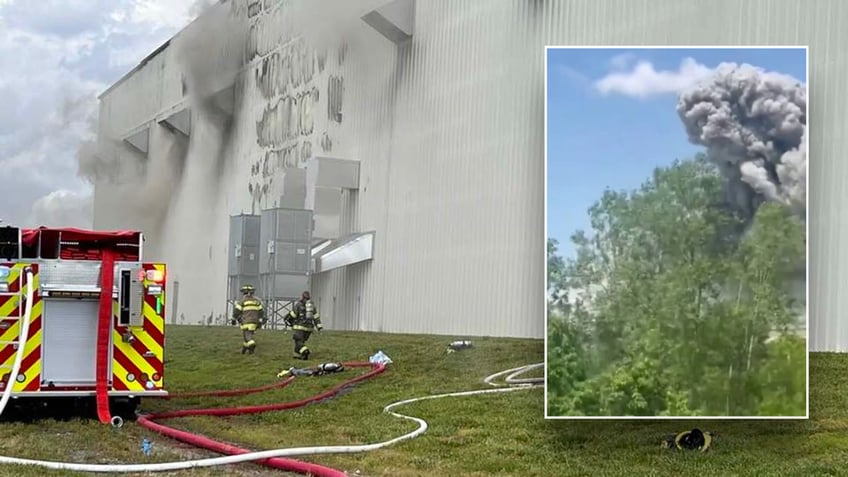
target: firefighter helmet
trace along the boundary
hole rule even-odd
[[[310,291],[304,291],[302,294],[302,299],[305,300],[310,300],[311,296],[309,292]]]
[[[241,293],[245,294],[252,293],[256,290],[254,288],[252,285],[243,285],[240,289]]]

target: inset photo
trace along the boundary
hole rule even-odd
[[[750,47],[606,48],[546,47],[546,223],[547,257],[546,418],[808,418],[807,269],[807,47]]]

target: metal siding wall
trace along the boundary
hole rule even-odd
[[[655,1],[610,0],[592,5],[588,2],[546,2],[545,7],[545,40],[546,44],[673,45],[809,45],[809,122],[811,129],[809,149],[818,162],[809,172],[809,331],[811,351],[848,351],[848,329],[841,317],[848,307],[848,295],[841,293],[842,284],[848,282],[848,256],[841,250],[848,224],[841,210],[848,197],[848,190],[844,185],[848,179],[848,168],[840,158],[848,146],[848,138],[840,132],[846,129],[845,112],[848,108],[848,98],[839,90],[848,80],[848,57],[842,53],[839,45],[848,44],[848,31],[844,28],[848,14],[848,3],[836,0],[805,3],[786,0],[753,0],[745,2],[696,0],[691,2],[664,1],[662,6]]]
[[[362,230],[380,229],[385,194],[380,192],[384,185],[382,180],[387,166],[391,132],[390,120],[396,56],[395,47],[360,20],[349,38],[356,46],[347,52],[344,62],[339,62],[339,50],[331,47],[323,72],[315,76],[312,83],[319,91],[319,102],[312,110],[315,127],[311,140],[313,154],[331,156],[362,161],[360,190],[342,194],[341,234]],[[245,114],[239,118],[235,157],[229,205],[231,212],[251,208],[251,200],[246,190],[247,182],[257,180],[249,174],[251,166],[261,162],[266,150],[256,144],[256,125],[266,108],[275,102],[278,96],[268,99],[258,93],[255,73],[262,59],[286,47],[291,41],[286,32],[287,13],[285,2],[279,2],[281,6],[257,18],[256,42],[260,45],[261,54],[242,75],[245,86],[243,97]],[[368,296],[373,288],[368,286],[369,265],[336,270],[312,276],[311,289],[313,297],[321,303],[321,313],[328,327],[338,329],[360,329],[359,303],[371,301]],[[343,121],[339,124],[327,120],[328,81],[331,76],[338,76],[344,79]],[[258,203],[260,207],[270,207],[282,191],[275,187],[283,183],[284,170],[273,170],[272,190]],[[324,131],[332,139],[331,151],[322,151],[318,144]]]
[[[387,254],[379,256],[390,273],[382,293],[386,309],[401,311],[401,319],[381,314],[385,331],[472,335],[543,336],[544,323],[541,305],[531,299],[543,285],[537,257],[542,245],[542,89],[541,46],[534,48],[531,36],[533,28],[523,3],[482,1],[464,2],[417,2],[416,30],[412,45],[403,52],[403,63],[409,66],[402,72],[393,138],[393,166],[390,184],[390,226],[386,232]],[[526,69],[535,63],[540,67],[533,72]]]
[[[389,189],[390,218],[385,233],[387,251],[379,256],[388,275],[381,290],[386,310],[410,310],[405,320],[393,320],[385,313],[377,314],[387,331],[487,334],[542,337],[544,312],[542,304],[520,298],[535,296],[543,285],[542,187],[543,115],[543,47],[547,44],[671,44],[809,44],[811,48],[811,149],[829,157],[846,140],[838,135],[824,144],[824,130],[837,122],[836,111],[844,110],[845,97],[816,93],[823,72],[836,84],[845,83],[845,59],[826,50],[846,41],[837,19],[848,18],[846,4],[833,0],[804,9],[789,0],[738,2],[613,1],[545,2],[479,0],[460,4],[448,1],[417,2],[415,38],[405,52],[393,138],[393,163]],[[821,336],[810,344],[812,349],[842,349],[848,345],[848,327],[840,329],[837,320],[829,320],[826,332],[818,310],[823,301],[828,310],[843,304],[836,293],[829,294],[818,285],[842,282],[837,267],[819,271],[814,265],[824,244],[816,233],[829,226],[816,221],[820,201],[812,199],[811,288],[813,330]],[[440,319],[426,312],[435,299],[454,310]],[[818,192],[823,176],[818,168],[809,180]],[[496,191],[509,191],[511,200],[501,200]],[[830,184],[825,189],[831,198],[838,192]],[[472,207],[483,201],[492,207]],[[840,184],[836,174],[827,179]]]
[[[104,93],[101,98],[99,129],[101,138],[110,137],[121,137],[131,130],[151,120],[165,109],[170,107],[182,100],[182,83],[180,70],[174,57],[173,45],[169,45],[115,88]]]
[[[344,120],[339,129],[341,146],[347,153],[338,156],[361,161],[360,190],[344,194],[341,233],[375,230],[375,258],[372,263],[358,264],[313,277],[313,283],[326,284],[325,288],[314,288],[320,292],[336,298],[335,316],[331,318],[336,328],[354,330],[381,330],[386,311],[383,307],[384,282],[392,279],[385,267],[384,255],[391,233],[387,227],[387,218],[391,169],[395,159],[392,148],[394,106],[396,101],[396,76],[399,72],[397,50],[393,45],[361,21],[358,28],[353,34],[358,48],[351,49],[341,73],[344,78]]]
[[[838,46],[848,43],[848,34],[840,25],[848,15],[848,4],[838,0],[822,0],[808,5],[789,0],[709,1],[606,0],[544,1],[508,0],[430,0],[416,3],[415,35],[410,43],[397,49],[364,24],[354,33],[369,53],[351,53],[344,64],[326,68],[344,77],[344,121],[326,127],[334,136],[334,155],[363,161],[357,207],[347,198],[342,230],[377,230],[374,261],[312,277],[313,294],[322,300],[323,313],[333,328],[399,332],[537,337],[544,335],[544,306],[534,298],[543,286],[544,45],[808,44],[811,48],[810,95],[811,151],[833,161],[832,169],[814,168],[811,177],[811,350],[848,350],[848,326],[840,326],[838,317],[847,305],[838,288],[847,279],[848,256],[839,252],[841,233],[848,225],[837,207],[825,207],[830,202],[848,198],[844,184],[848,169],[835,159],[847,148],[843,115],[848,103],[836,89],[848,81],[848,65]],[[265,152],[256,145],[256,124],[268,102],[255,90],[255,63],[241,76],[245,86],[237,129],[228,202],[229,213],[249,212],[251,200],[246,190],[250,169]],[[103,107],[126,124],[144,120],[151,112],[126,113],[149,104],[155,79],[141,81],[144,87],[120,86],[122,100],[112,100]],[[271,50],[284,43],[279,24],[264,24],[259,41]],[[326,73],[316,84],[326,97]],[[313,114],[326,116],[323,100]]]

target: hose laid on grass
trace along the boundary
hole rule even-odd
[[[161,398],[166,400],[199,397],[227,397],[242,396],[266,391],[287,386],[293,379],[286,379],[279,382],[268,385],[251,388],[229,390],[207,391],[180,393],[171,393]]]
[[[315,477],[346,477],[343,472],[319,465],[287,459],[274,459],[287,455],[292,449],[280,449],[268,451],[252,452],[208,439],[204,437],[170,428],[154,422],[151,420],[195,415],[211,415],[222,416],[253,413],[296,408],[330,398],[353,384],[376,376],[384,372],[386,367],[382,364],[360,363],[343,363],[347,367],[373,367],[370,371],[342,383],[329,390],[301,400],[268,405],[232,408],[185,410],[138,416],[138,424],[168,435],[173,435],[176,439],[185,438],[213,446],[208,448],[221,452],[235,454],[229,456],[183,461],[146,464],[90,464],[50,461],[0,456],[0,464],[30,465],[57,470],[69,470],[82,472],[115,473],[162,472],[201,467],[209,467],[255,461],[280,469],[313,475]],[[294,378],[290,377],[280,383],[264,387],[244,390],[224,391],[224,393],[246,394],[288,385]],[[191,396],[202,395],[217,395],[218,391],[187,394]],[[295,455],[313,454],[311,452],[301,452]]]
[[[510,369],[493,374],[485,378],[483,382],[497,387],[488,389],[432,395],[395,402],[385,407],[384,411],[395,417],[413,421],[419,425],[418,429],[393,439],[378,443],[354,446],[330,446],[293,448],[283,455],[273,451],[265,451],[265,453],[273,452],[277,455],[295,456],[302,455],[340,453],[356,453],[376,450],[422,435],[428,428],[428,423],[422,419],[393,412],[394,408],[416,402],[447,397],[455,397],[508,392],[537,388],[542,385],[543,378],[520,378],[516,377],[543,366],[543,362]],[[370,373],[350,380],[324,393],[298,401],[260,406],[220,409],[207,409],[185,410],[159,413],[139,418],[139,424],[178,440],[219,452],[234,455],[249,455],[250,451],[211,440],[202,436],[161,425],[151,421],[161,419],[202,415],[227,416],[303,407],[308,404],[334,395],[354,382],[369,378]],[[344,472],[297,461],[287,461],[283,459],[269,458],[267,459],[255,459],[257,463],[280,469],[310,474],[316,477],[345,477]],[[360,367],[369,365],[364,363],[346,363],[346,367]],[[505,385],[493,382],[506,373]],[[290,377],[285,381],[286,385],[294,379]],[[379,368],[371,373],[381,372],[383,368]]]
[[[192,409],[157,413],[138,417],[138,424],[174,439],[223,454],[236,455],[248,454],[252,451],[211,439],[205,436],[165,426],[154,421],[163,419],[196,416],[231,416],[299,408],[334,396],[346,388],[356,383],[373,377],[385,371],[385,365],[355,362],[342,364],[347,368],[366,367],[374,367],[369,372],[346,381],[325,392],[297,401],[257,406],[248,406],[229,408]],[[282,470],[320,477],[346,477],[345,472],[315,464],[295,460],[274,457],[255,461],[255,463]],[[290,376],[274,387],[286,386],[294,380],[294,376]],[[241,391],[243,393],[251,393],[263,388],[255,388]],[[209,395],[221,395],[229,391],[205,393]]]
[[[26,277],[27,289],[25,311],[22,322],[19,325],[18,347],[12,369],[9,374],[9,378],[0,400],[0,414],[1,416],[11,396],[12,391],[23,360],[27,341],[29,337],[29,328],[31,319],[35,288],[33,285],[34,281],[33,271],[30,267],[26,267],[25,271]]]
[[[390,446],[394,444],[420,436],[428,429],[428,423],[423,419],[392,412],[394,408],[421,401],[450,397],[457,397],[517,391],[537,388],[541,386],[542,378],[530,378],[533,382],[510,383],[509,380],[516,381],[516,376],[537,368],[543,364],[533,364],[496,373],[485,378],[484,382],[497,387],[487,389],[431,395],[395,402],[383,407],[385,412],[395,417],[416,422],[419,427],[415,430],[386,441],[363,445],[301,447],[252,452],[230,446],[229,450],[237,454],[228,456],[187,461],[149,464],[85,464],[35,460],[0,456],[0,463],[34,465],[47,468],[91,472],[157,472],[179,470],[198,467],[209,467],[255,461],[268,465],[267,461],[275,458],[321,454],[369,452]],[[193,435],[151,422],[151,418],[179,417],[189,415],[228,415],[296,408],[333,396],[351,384],[374,376],[385,371],[385,365],[375,365],[372,371],[345,382],[329,391],[299,401],[261,406],[252,406],[240,408],[176,411],[139,417],[139,423],[157,431],[167,430],[186,437]],[[299,469],[289,467],[285,469],[303,472],[308,467],[312,468],[315,477],[345,475],[336,470],[296,461],[285,461],[287,466],[294,463],[305,465]],[[511,372],[504,385],[492,382],[497,378]]]

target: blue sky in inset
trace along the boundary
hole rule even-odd
[[[615,190],[637,188],[647,180],[655,167],[669,165],[676,159],[688,158],[703,149],[690,143],[676,111],[678,93],[724,62],[745,63],[770,71],[787,74],[806,84],[806,51],[801,48],[784,49],[730,48],[702,49],[683,48],[679,49],[605,49],[551,49],[547,53],[547,219],[548,237],[558,240],[560,254],[570,258],[573,253],[570,237],[578,229],[589,231],[588,209],[608,187]]]

